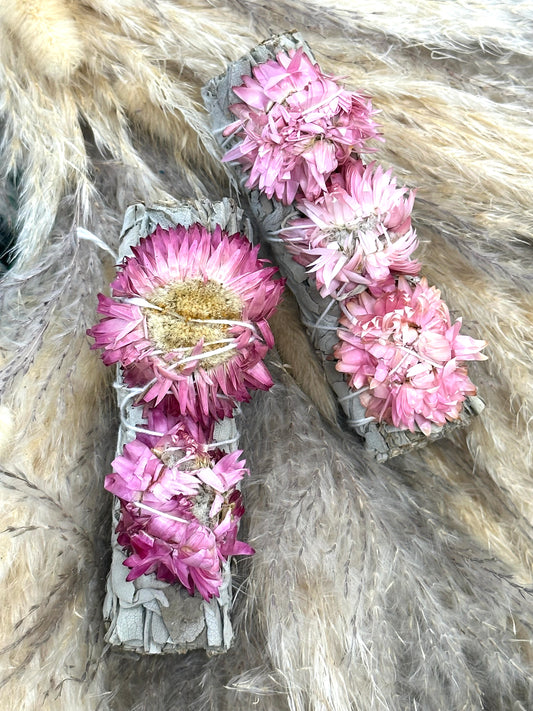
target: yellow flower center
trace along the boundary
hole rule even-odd
[[[184,355],[189,355],[195,345],[203,338],[205,352],[215,351],[227,346],[229,324],[209,322],[214,320],[227,321],[241,320],[243,307],[241,300],[238,296],[218,282],[211,280],[194,279],[186,282],[175,282],[155,290],[144,298],[158,308],[143,308],[149,337],[158,349],[166,353],[186,349]],[[202,359],[202,367],[211,368],[230,359],[234,354],[234,350],[230,349]]]

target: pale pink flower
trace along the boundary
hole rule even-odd
[[[95,339],[94,348],[102,348],[104,364],[120,363],[123,367],[125,383],[131,387],[147,387],[142,399],[146,402],[158,404],[168,393],[175,397],[181,413],[206,423],[210,417],[220,418],[231,415],[236,402],[249,400],[251,389],[268,389],[273,382],[262,360],[274,342],[267,320],[275,309],[283,288],[283,280],[274,279],[277,268],[269,267],[257,257],[258,247],[252,247],[243,234],[228,235],[218,227],[212,232],[197,224],[189,228],[180,226],[166,230],[160,227],[132,249],[134,255],[125,259],[112,285],[112,297],[99,295],[98,311],[105,317],[87,333]]]
[[[479,350],[487,344],[483,341],[459,334],[461,319],[452,324],[447,306],[440,298],[440,290],[429,286],[424,277],[413,287],[404,277],[399,277],[397,285],[392,287],[390,281],[378,296],[365,292],[343,303],[343,314],[338,335],[341,341],[334,351],[338,370],[347,374],[349,386],[359,391],[359,396],[368,416],[390,423],[399,428],[414,431],[417,425],[427,436],[431,431],[432,423],[441,426],[459,416],[465,397],[475,394],[476,390],[461,363],[467,360],[482,360],[486,358]]]
[[[306,217],[293,219],[281,234],[295,260],[306,267],[307,271],[315,277],[317,289],[323,297],[346,298],[361,287],[386,280],[392,274],[416,275],[420,269],[420,263],[410,257],[418,245],[416,234],[411,225],[411,215],[415,194],[404,187],[398,187],[391,170],[385,171],[381,166],[373,164],[366,166],[359,160],[349,159],[328,181],[325,192],[314,201],[304,200],[296,205]]]
[[[355,151],[372,150],[365,145],[368,139],[378,137],[377,125],[373,119],[374,112],[369,98],[359,93],[345,90],[334,77],[324,74],[301,49],[278,53],[276,60],[271,60],[252,68],[253,77],[242,76],[243,85],[232,89],[241,101],[229,107],[238,120],[225,128],[224,135],[236,135],[243,140],[225,154],[223,161],[238,161],[249,174],[246,186],[251,189],[257,187],[270,198],[274,196],[286,204],[292,203],[298,193],[310,200],[317,198],[325,188],[325,179]]]

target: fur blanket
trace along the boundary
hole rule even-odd
[[[533,709],[533,546],[531,341],[533,312],[531,66],[533,52],[531,3],[489,0],[400,2],[211,0],[3,0],[0,9],[0,210],[5,269],[0,285],[2,305],[0,438],[2,523],[0,533],[0,685],[0,709],[82,711],[260,710],[265,711],[436,711]],[[470,369],[488,407],[467,431],[381,466],[368,459],[354,439],[327,420],[329,396],[289,298],[274,320],[278,351],[269,360],[276,385],[244,407],[240,427],[252,475],[244,488],[247,513],[243,535],[258,551],[251,561],[239,562],[234,617],[237,639],[230,653],[209,659],[202,651],[176,657],[135,657],[105,646],[101,609],[109,556],[110,497],[101,486],[113,455],[117,422],[110,376],[90,347],[84,331],[95,322],[96,294],[106,290],[113,273],[113,259],[103,248],[76,238],[76,226],[85,226],[115,251],[124,210],[131,202],[204,195],[216,200],[229,191],[200,100],[201,85],[266,36],[293,27],[302,32],[323,68],[373,96],[386,141],[376,158],[418,191],[413,215],[427,277],[440,287],[452,310],[463,315],[470,335],[487,340],[489,360]]]

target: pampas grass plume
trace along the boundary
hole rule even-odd
[[[9,447],[13,438],[15,429],[15,425],[13,413],[11,411],[6,405],[0,405],[0,458],[3,458]]]
[[[531,14],[526,2],[425,0],[415,3],[298,0],[0,0],[0,184],[8,176],[16,259],[0,281],[0,469],[0,580],[0,710],[89,711],[249,711],[422,711],[533,709],[533,672],[531,667],[533,520],[531,345],[533,298],[531,155]],[[114,260],[94,242],[78,241],[76,227],[83,226],[115,251],[126,205],[203,195],[215,200],[228,189],[200,99],[200,87],[264,37],[297,26],[324,69],[372,95],[385,139],[379,159],[418,192],[413,214],[429,281],[438,285],[452,312],[463,314],[468,334],[489,341],[487,363],[473,364],[472,377],[488,407],[466,432],[396,459],[386,468],[368,460],[355,440],[338,432],[329,393],[289,295],[272,322],[282,362],[270,360],[276,385],[245,406],[239,427],[251,475],[243,488],[247,512],[242,531],[258,553],[236,570],[235,646],[227,655],[132,659],[105,646],[101,611],[110,530],[108,498],[102,484],[115,448],[117,421],[109,378],[84,333],[95,322],[96,295],[108,288]]]
[[[336,422],[337,410],[336,400],[330,387],[314,350],[306,334],[301,326],[301,317],[296,299],[286,286],[283,298],[274,314],[270,319],[270,323],[276,342],[276,347],[283,361],[285,367],[302,390],[316,405],[322,416],[332,423]]]
[[[12,35],[16,45],[20,45],[20,52],[32,57],[35,72],[58,82],[68,80],[74,70],[79,66],[84,54],[84,45],[75,22],[66,3],[61,0],[50,0],[44,3],[37,0],[4,0],[0,5],[0,20]]]

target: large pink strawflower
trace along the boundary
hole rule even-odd
[[[404,187],[398,187],[391,170],[385,171],[381,166],[373,164],[366,166],[359,160],[349,159],[328,181],[326,191],[315,201],[303,200],[296,205],[307,217],[293,219],[281,234],[295,260],[306,267],[316,280],[317,289],[323,297],[345,298],[365,285],[386,281],[391,274],[417,275],[421,265],[410,257],[418,244],[416,234],[411,225],[411,215],[415,194]]]
[[[250,173],[246,184],[249,189],[257,187],[270,198],[274,196],[286,204],[292,203],[298,193],[310,200],[317,198],[325,188],[325,182],[329,175],[355,151],[372,150],[365,146],[367,140],[378,136],[377,125],[372,117],[375,113],[368,98],[359,93],[345,90],[334,77],[324,74],[301,49],[278,53],[276,60],[271,60],[252,68],[253,77],[242,76],[243,85],[232,89],[242,101],[229,107],[238,120],[226,128],[224,135],[238,135],[243,140],[225,154],[223,161],[237,161]]]
[[[284,282],[273,278],[277,271],[258,258],[258,247],[252,247],[243,234],[228,235],[218,227],[212,232],[196,224],[189,228],[181,226],[167,230],[158,227],[154,233],[132,248],[133,256],[125,259],[112,285],[112,297],[99,295],[98,311],[104,318],[87,333],[96,340],[92,347],[104,349],[102,357],[106,364],[120,363],[124,369],[124,380],[129,387],[147,387],[142,399],[146,402],[158,404],[168,393],[175,397],[181,413],[205,422],[211,417],[219,418],[231,416],[235,402],[249,400],[251,389],[268,389],[273,383],[262,359],[274,342],[267,320],[278,303]]]
[[[205,599],[217,596],[222,579],[220,564],[232,555],[251,555],[254,549],[237,539],[238,524],[244,510],[240,492],[234,487],[248,471],[240,458],[241,450],[228,454],[206,442],[211,434],[198,427],[197,423],[186,417],[174,417],[158,408],[150,411],[147,426],[151,433],[138,433],[135,440],[125,445],[123,453],[113,461],[113,474],[106,476],[106,488],[121,499],[121,514],[117,530],[119,543],[130,552],[124,564],[131,569],[126,580],[133,580],[144,574],[155,573],[159,579],[172,583],[180,581],[192,595],[196,588]]]
[[[440,292],[423,278],[414,286],[401,276],[396,287],[390,285],[377,296],[364,292],[343,304],[344,314],[338,334],[341,341],[334,351],[338,370],[348,374],[348,385],[357,390],[368,415],[379,421],[388,422],[399,428],[414,431],[417,425],[426,435],[430,434],[432,423],[441,426],[458,418],[466,396],[475,394],[476,390],[461,363],[467,360],[482,360],[486,358],[479,350],[485,346],[485,342],[460,334],[461,318],[452,324],[447,306],[440,298]]]

